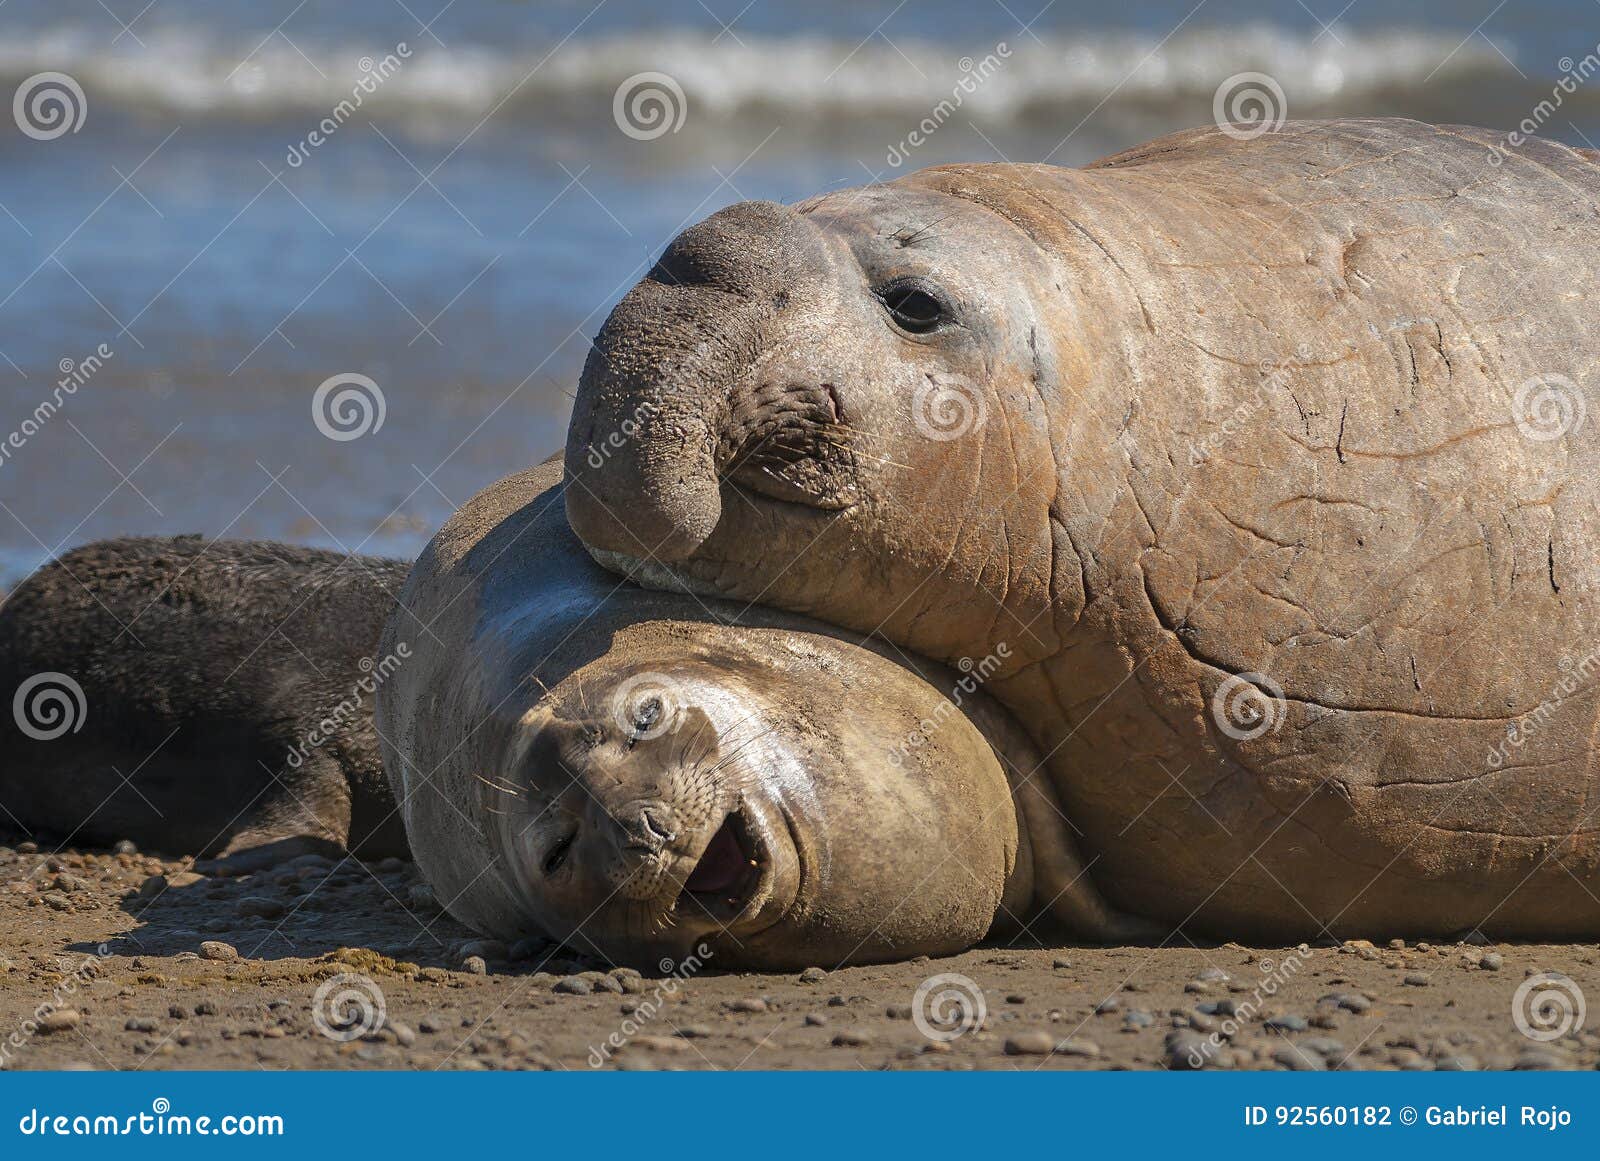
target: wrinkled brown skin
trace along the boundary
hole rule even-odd
[[[1537,139],[1490,162],[1491,132],[1394,120],[1293,123],[1250,141],[1207,128],[1174,135],[1080,169],[995,164],[931,168],[886,185],[821,195],[792,208],[744,202],[683,233],[601,329],[578,394],[567,451],[571,524],[600,559],[643,580],[769,603],[867,632],[947,662],[1010,644],[1008,669],[987,687],[1035,737],[1104,895],[1129,912],[1230,937],[1449,933],[1477,927],[1494,936],[1594,937],[1600,930],[1595,677],[1600,408],[1589,387],[1600,343],[1592,292],[1600,272],[1599,171],[1592,157]],[[1527,439],[1512,420],[1518,385],[1541,372],[1566,376],[1589,397],[1587,423],[1551,441]],[[1285,691],[1277,728],[1245,741],[1221,732],[1210,702],[1230,674],[1264,673]],[[977,389],[987,420],[959,440],[928,440],[912,421],[920,386],[963,381]],[[898,330],[872,291],[908,273],[927,278],[953,302],[953,323],[925,337]],[[1489,755],[1541,701],[1550,704],[1497,768]]]
[[[596,566],[566,525],[559,461],[486,488],[446,523],[414,567],[381,649],[407,644],[413,656],[378,692],[378,730],[414,857],[451,914],[483,932],[506,938],[542,933],[614,961],[652,964],[706,947],[716,967],[792,968],[953,952],[1046,909],[1080,933],[1115,939],[1131,930],[1090,888],[1047,786],[1009,786],[1010,772],[1038,761],[1026,736],[980,696],[960,715],[935,717],[955,676],[925,662],[926,674],[788,614],[636,589]],[[741,804],[766,838],[769,873],[742,911],[711,916],[679,901],[684,884],[724,819]],[[641,698],[655,692],[666,702],[671,729],[633,729]],[[889,758],[925,718],[946,722],[897,766]],[[567,857],[552,874],[543,869],[556,844],[575,833]]]

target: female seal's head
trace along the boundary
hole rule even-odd
[[[501,884],[515,901],[514,922],[615,962],[653,963],[695,952],[721,966],[800,967],[953,952],[983,938],[1017,881],[1019,828],[1005,775],[983,735],[924,680],[877,654],[827,638],[785,631],[696,626],[691,638],[654,639],[644,628],[614,637],[609,652],[560,683],[521,716],[497,766],[478,780]],[[940,726],[924,740],[922,730],[930,716]]]

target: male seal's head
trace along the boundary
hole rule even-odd
[[[1005,596],[1024,624],[1049,607],[1050,487],[1030,478],[1053,464],[1045,396],[1056,392],[1059,324],[1041,315],[1061,311],[1057,267],[993,190],[983,167],[927,171],[888,185],[825,195],[792,208],[764,202],[737,203],[682,233],[611,315],[595,341],[579,388],[566,451],[568,514],[574,529],[601,561],[654,585],[673,583],[772,604],[901,640],[901,621],[916,620],[918,649],[950,658],[964,611],[942,600],[978,581]],[[978,576],[989,562],[1010,560],[1010,575]],[[841,567],[844,556],[873,567]]]

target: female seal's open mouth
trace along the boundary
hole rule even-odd
[[[760,892],[770,871],[771,860],[758,829],[751,824],[742,805],[730,811],[706,847],[686,881],[674,907],[674,911],[700,911],[724,925],[740,917]]]

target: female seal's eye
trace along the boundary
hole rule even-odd
[[[912,333],[923,334],[933,331],[944,321],[944,307],[934,295],[911,284],[901,284],[889,287],[882,295],[882,300],[897,326]]]
[[[544,875],[552,875],[559,870],[565,861],[575,838],[575,833],[570,833],[557,842],[547,855],[543,864]]]

